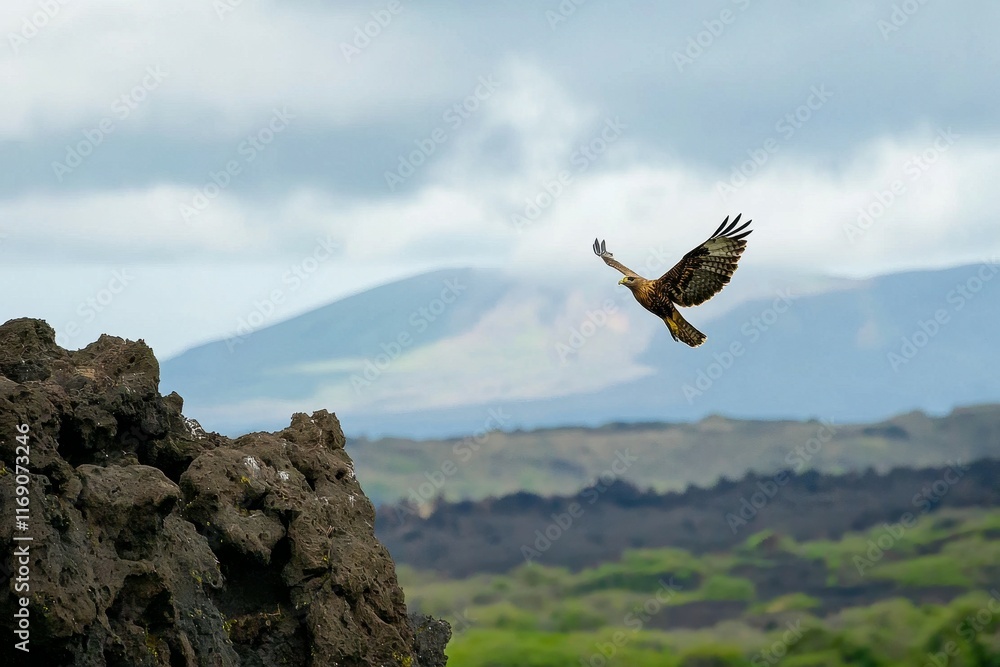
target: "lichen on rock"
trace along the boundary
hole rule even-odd
[[[181,397],[159,395],[159,365],[148,345],[105,335],[79,352],[58,347],[53,329],[41,320],[18,319],[0,326],[0,471],[14,471],[17,425],[30,427],[30,604],[32,661],[47,665],[312,665],[444,665],[447,623],[408,617],[391,558],[374,536],[375,511],[356,480],[337,416],[325,411],[293,415],[289,427],[277,433],[253,433],[234,439],[207,432],[183,414]],[[9,566],[14,545],[15,484],[13,474],[0,474],[0,562]],[[17,597],[6,580],[0,590],[0,629],[10,638]]]

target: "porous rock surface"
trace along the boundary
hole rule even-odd
[[[17,319],[0,326],[0,631],[6,637],[0,653],[28,659],[13,648],[13,615],[21,593],[13,593],[11,555],[18,545],[13,534],[30,535],[30,663],[39,665],[136,666],[335,665],[344,667],[444,665],[448,625],[422,617],[409,619],[390,555],[374,536],[375,512],[356,480],[338,419],[328,411],[293,415],[289,427],[277,433],[252,433],[233,440],[204,430],[182,414],[181,396],[158,394],[159,366],[148,345],[105,335],[79,352],[58,347],[53,329],[41,320]],[[30,499],[27,531],[18,531],[15,523],[17,426],[30,427]]]

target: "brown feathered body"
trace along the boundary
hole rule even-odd
[[[697,347],[706,340],[707,336],[684,319],[664,290],[657,285],[658,281],[640,278],[624,283],[632,292],[637,302],[649,311],[664,321],[674,340],[678,340],[692,347]]]
[[[682,317],[676,306],[689,307],[701,304],[719,292],[730,281],[746,245],[745,238],[751,231],[742,232],[751,222],[736,228],[741,216],[737,215],[731,224],[728,217],[710,238],[688,253],[669,271],[656,280],[646,279],[615,260],[603,242],[595,241],[594,250],[605,262],[626,276],[619,282],[631,290],[635,298],[643,307],[663,320],[674,339],[696,348],[708,338]]]
[[[657,289],[656,281],[638,277],[634,282],[627,285],[640,305],[662,319],[672,317],[677,310],[663,289]]]

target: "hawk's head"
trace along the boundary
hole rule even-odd
[[[626,286],[630,289],[634,289],[639,283],[638,279],[632,276],[625,276],[620,280],[618,284]]]

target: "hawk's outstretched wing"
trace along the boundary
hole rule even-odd
[[[617,270],[626,276],[639,278],[639,275],[613,258],[612,254],[606,250],[606,245],[605,241],[598,241],[596,238],[593,247],[595,253],[608,265]]]
[[[688,253],[671,269],[656,281],[656,289],[666,291],[671,301],[682,307],[695,306],[706,301],[719,292],[730,280],[737,267],[737,263],[746,246],[745,238],[752,230],[739,233],[749,225],[751,220],[736,229],[741,215],[737,215],[730,225],[728,216],[712,236],[702,244]]]

